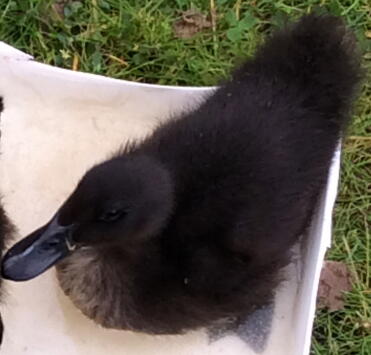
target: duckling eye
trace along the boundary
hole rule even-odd
[[[105,212],[99,217],[99,221],[105,222],[107,223],[116,221],[121,218],[125,216],[126,214],[125,210],[117,209],[118,208],[113,208]]]

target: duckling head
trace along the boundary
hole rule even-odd
[[[145,156],[126,157],[118,156],[94,167],[86,173],[72,193],[48,223],[35,231],[9,249],[3,259],[2,266],[2,276],[13,281],[23,281],[31,279],[39,275],[79,248],[84,247],[103,248],[109,246],[116,246],[132,248],[157,235],[165,225],[172,211],[173,199],[173,188],[170,175],[167,170],[154,160]]]

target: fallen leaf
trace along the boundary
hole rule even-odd
[[[369,30],[365,32],[365,34],[366,38],[367,38],[371,39],[371,30]]]
[[[198,11],[194,9],[190,9],[182,13],[182,18],[173,23],[173,30],[176,37],[185,39],[193,37],[196,34],[202,31],[202,30],[210,28],[212,25],[205,15]]]
[[[59,17],[61,19],[65,18],[64,17],[64,9],[66,5],[71,1],[69,0],[56,0],[52,5],[52,7],[55,12]]]
[[[77,71],[79,66],[79,56],[76,54],[74,54],[72,66],[72,70],[75,71]]]
[[[343,293],[351,290],[351,279],[349,270],[346,264],[342,262],[330,261],[326,261],[322,269],[317,299],[320,308],[327,308],[331,311],[339,310],[344,308],[344,304]]]
[[[361,325],[363,329],[367,331],[367,332],[371,334],[371,319],[369,320],[365,320],[361,322]]]
[[[112,60],[117,62],[124,66],[128,66],[129,64],[123,59],[113,55],[109,54],[107,56]]]

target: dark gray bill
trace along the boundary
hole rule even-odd
[[[3,278],[15,281],[25,281],[33,278],[39,275],[54,265],[60,260],[69,254],[71,249],[69,242],[72,226],[60,226],[56,221],[55,217],[50,223],[35,231],[8,250],[4,257],[2,262],[1,273]]]

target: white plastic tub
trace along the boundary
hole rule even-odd
[[[126,141],[147,134],[158,120],[167,119],[170,114],[199,103],[203,97],[211,92],[212,88],[172,87],[141,84],[60,69],[35,62],[30,56],[0,42],[0,94],[4,99],[5,110],[1,115],[0,191],[9,216],[18,228],[20,238],[44,223],[61,203],[87,168],[100,161]],[[19,355],[24,354],[41,355],[123,355],[154,355],[158,354],[177,355],[247,355],[255,353],[252,347],[235,335],[229,335],[211,343],[204,331],[193,332],[183,336],[151,336],[122,331],[104,330],[83,316],[61,292],[55,278],[54,269],[39,277],[26,283],[5,283],[8,294],[1,310],[5,326],[4,342],[1,351],[2,355]],[[266,355],[308,355],[320,272],[326,249],[330,245],[332,211],[337,189],[339,168],[339,152],[336,152],[329,176],[328,185],[310,229],[309,241],[306,247],[298,249],[296,262],[288,268],[288,281],[282,284],[278,292],[271,326],[264,349],[260,353]],[[256,323],[259,334],[259,319]]]

